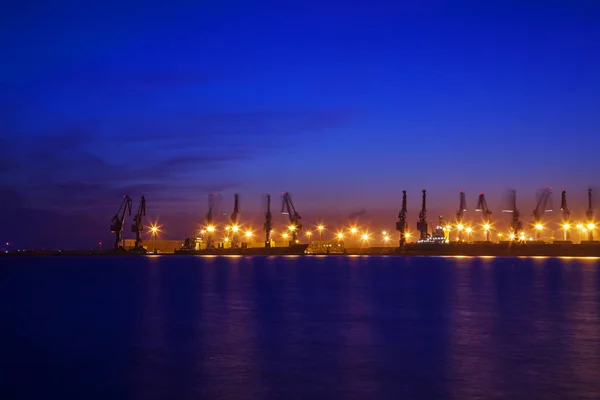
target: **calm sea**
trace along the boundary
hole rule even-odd
[[[301,257],[206,258],[166,256],[121,258],[0,258],[0,399],[354,399],[600,399],[600,261],[583,259],[471,258]]]

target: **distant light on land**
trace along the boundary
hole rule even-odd
[[[569,223],[565,223],[564,225],[563,223],[563,229],[567,230],[571,228],[569,227],[571,227]]]
[[[588,225],[587,223],[587,228],[588,230],[592,230],[595,229],[595,224],[591,223],[589,223]]]
[[[248,239],[249,238],[254,234],[250,231],[246,231],[245,235]]]
[[[538,223],[538,224],[535,225],[535,229],[539,231],[543,230],[544,226],[543,228],[543,225]]]
[[[458,224],[457,226],[457,230],[459,231],[463,230],[464,226],[462,224]]]
[[[211,233],[215,231],[215,227],[212,225],[208,225],[210,226],[207,226],[206,230]]]
[[[491,226],[488,224],[484,224],[483,229],[484,227],[485,232],[486,231],[490,230]]]

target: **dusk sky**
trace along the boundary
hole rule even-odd
[[[0,238],[25,246],[84,246],[109,238],[109,224],[125,192],[134,198],[134,209],[142,194],[147,197],[149,217],[165,224],[165,235],[178,240],[204,217],[209,192],[222,194],[221,212],[230,212],[233,193],[241,193],[243,215],[260,214],[262,194],[271,193],[278,212],[281,191],[290,191],[306,226],[328,216],[333,220],[364,209],[365,223],[394,228],[403,189],[409,191],[410,229],[415,229],[421,189],[428,189],[430,220],[440,212],[452,219],[458,207],[458,190],[465,190],[472,219],[478,192],[484,191],[497,219],[508,220],[500,211],[502,197],[507,188],[517,189],[524,222],[529,222],[536,188],[553,186],[555,209],[560,205],[560,189],[567,189],[575,218],[583,213],[586,190],[600,182],[600,1],[461,1],[361,2],[295,2],[201,2],[138,2],[129,0],[96,2],[62,1],[12,2],[0,14],[2,61],[0,65]],[[127,222],[124,236],[133,237]]]

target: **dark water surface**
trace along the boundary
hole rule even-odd
[[[600,261],[581,259],[525,259],[338,257],[211,258],[193,257],[83,258],[0,258],[0,399],[188,399],[197,398],[250,399],[311,399],[334,398],[391,399],[495,399],[600,399]]]

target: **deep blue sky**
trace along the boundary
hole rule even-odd
[[[117,2],[14,2],[0,14],[2,60],[0,67],[0,194],[2,218],[0,237],[30,245],[84,244],[104,237],[123,193],[148,196],[149,213],[169,226],[170,237],[179,237],[206,213],[206,194],[217,191],[224,196],[223,211],[229,211],[233,192],[241,192],[246,211],[259,212],[262,193],[291,192],[307,224],[318,217],[366,210],[366,222],[393,227],[402,189],[409,190],[412,228],[421,189],[429,189],[430,210],[452,216],[457,209],[458,189],[466,190],[471,209],[480,190],[486,192],[498,218],[504,189],[517,188],[522,199],[522,214],[528,219],[536,187],[554,186],[556,206],[562,186],[571,192],[573,212],[580,212],[586,188],[598,182],[600,137],[600,3],[596,1],[429,1],[393,5],[371,1],[340,3],[298,2],[297,6],[256,2],[166,2],[162,5],[126,0]]]

